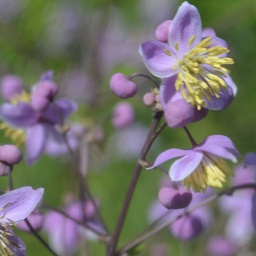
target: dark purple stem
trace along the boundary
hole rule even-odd
[[[126,252],[137,246],[141,243],[155,235],[164,229],[168,227],[173,223],[184,216],[192,212],[200,207],[205,205],[215,200],[223,195],[227,195],[231,196],[236,190],[245,189],[251,188],[256,190],[256,183],[246,183],[248,184],[244,184],[231,187],[224,190],[208,198],[199,204],[187,210],[182,214],[179,215],[173,219],[162,224],[153,230],[146,233],[144,232],[148,230],[148,228],[141,233],[145,235],[142,235],[137,237],[120,249],[117,255],[117,256],[121,256],[122,255]],[[159,221],[157,219],[157,221],[155,223]],[[159,217],[162,218],[163,216]]]
[[[155,135],[157,128],[162,117],[162,112],[156,112],[154,115],[146,140],[143,147],[141,151],[139,160],[136,166],[126,195],[120,215],[118,220],[111,240],[109,245],[107,249],[107,256],[112,256],[116,255],[116,248],[122,229],[130,204],[135,188],[143,167],[141,164],[141,160],[144,160],[150,148],[154,141],[157,136],[165,126],[165,124],[163,125],[161,130]]]
[[[197,144],[194,139],[193,137],[186,126],[184,127],[183,127],[192,145],[192,147],[198,146],[197,145]]]

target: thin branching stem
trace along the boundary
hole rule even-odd
[[[216,194],[211,196],[197,205],[184,211],[184,213],[177,216],[171,220],[161,224],[153,230],[146,233],[144,232],[145,234],[139,237],[137,237],[131,241],[122,248],[118,252],[117,256],[121,256],[124,253],[139,245],[140,244],[150,238],[162,231],[163,229],[167,228],[176,221],[181,218],[189,214],[195,210],[211,202],[224,195],[228,195],[231,196],[236,190],[245,189],[255,189],[256,191],[256,183],[246,183],[248,184],[244,184],[231,187],[224,190]],[[162,215],[160,218],[162,219]],[[145,229],[148,230],[148,228]]]
[[[122,209],[120,214],[111,240],[109,245],[107,249],[107,256],[112,256],[116,255],[116,249],[118,242],[126,217],[131,201],[132,197],[143,167],[140,163],[145,159],[148,152],[154,141],[165,126],[164,124],[158,131],[157,128],[158,126],[163,114],[162,112],[156,112],[154,115],[152,122],[149,129],[147,137],[141,151],[138,162],[135,167],[133,175],[125,197]]]

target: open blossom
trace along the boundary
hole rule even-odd
[[[0,197],[0,245],[0,254],[3,256],[13,255],[26,256],[26,247],[22,240],[13,233],[11,229],[17,223],[23,220],[28,217],[33,210],[37,207],[43,196],[44,190],[45,189],[41,188],[34,190],[30,187],[24,187],[11,191],[1,196]]]
[[[224,159],[227,159],[236,162],[236,158],[239,154],[232,142],[229,138],[221,135],[211,135],[204,142],[199,145],[197,145],[190,149],[185,150],[173,148],[174,149],[169,149],[161,153],[156,159],[153,165],[147,169],[152,169],[173,158],[181,157],[172,164],[170,168],[169,173],[171,180],[176,182],[183,181],[183,183],[189,190],[192,186],[193,191],[205,191],[208,186],[221,189],[226,182],[228,177],[233,175],[231,171]]]
[[[43,75],[39,85],[35,87],[31,97],[28,93],[17,95],[7,103],[2,104],[0,107],[0,119],[5,122],[1,127],[7,129],[7,133],[11,135],[16,143],[25,132],[26,140],[26,159],[28,164],[31,164],[38,160],[38,159],[44,150],[48,139],[54,139],[60,143],[64,143],[61,133],[57,131],[56,126],[62,127],[65,121],[72,112],[76,111],[77,107],[76,103],[66,98],[54,100],[55,92],[57,90],[51,82],[49,75],[49,71]],[[35,106],[33,99],[36,93],[36,99],[40,98],[45,100],[42,104]]]
[[[153,75],[162,78],[174,77],[173,84],[167,86],[174,86],[177,91],[181,92],[183,98],[193,106],[200,110],[203,107],[210,109],[217,110],[223,109],[230,101],[235,94],[237,90],[236,86],[230,77],[227,69],[222,65],[228,65],[233,64],[233,60],[227,56],[228,50],[226,42],[218,37],[211,31],[203,31],[200,16],[196,7],[185,1],[180,7],[175,17],[170,23],[168,33],[168,42],[163,42],[156,40],[147,41],[141,44],[139,51],[146,66]]]
[[[219,200],[221,210],[228,215],[227,224],[226,222],[225,231],[226,235],[229,240],[237,245],[242,246],[246,245],[253,237],[255,233],[256,225],[255,221],[256,219],[256,194],[254,189],[243,189],[237,191],[231,196],[222,196]],[[252,153],[250,153],[245,156],[245,165],[240,165],[234,170],[235,175],[232,181],[232,185],[241,185],[249,183],[256,183],[256,167],[255,163],[256,155]],[[248,158],[250,158],[250,161],[254,163],[248,165]]]

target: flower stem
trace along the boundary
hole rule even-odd
[[[149,129],[147,137],[143,147],[141,151],[139,160],[135,167],[135,169],[129,186],[126,195],[120,215],[118,220],[111,240],[109,245],[107,249],[107,256],[112,256],[116,255],[116,248],[124,223],[129,207],[135,188],[143,167],[141,164],[141,160],[144,160],[150,148],[157,136],[162,130],[165,126],[164,124],[161,129],[156,132],[157,128],[162,117],[162,112],[156,112],[154,115],[153,120]]]
[[[189,209],[184,211],[184,213],[177,216],[173,219],[164,223],[163,223],[153,230],[146,233],[144,232],[149,229],[148,228],[143,232],[141,233],[145,233],[144,235],[137,237],[131,241],[118,251],[117,256],[121,256],[122,255],[126,252],[137,246],[141,243],[148,239],[157,234],[164,229],[168,227],[176,221],[181,218],[189,214],[195,210],[215,200],[223,195],[227,195],[231,196],[236,190],[252,188],[252,189],[256,190],[256,183],[246,183],[248,184],[244,184],[231,187],[224,190],[208,198],[197,205]],[[159,221],[157,219],[157,221],[155,223]]]
[[[192,145],[192,147],[198,146],[197,145],[197,143],[195,141],[193,137],[186,126],[183,127]]]
[[[135,73],[133,74],[128,77],[129,79],[130,80],[131,80],[136,77],[142,77],[146,78],[155,84],[157,88],[158,87],[159,89],[159,84],[154,78],[149,75],[142,73]]]

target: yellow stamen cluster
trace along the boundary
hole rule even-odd
[[[183,183],[189,191],[190,187],[191,188],[196,192],[203,191],[204,193],[208,186],[215,188],[223,188],[226,182],[228,177],[232,177],[234,175],[233,174],[226,162],[226,161],[221,158],[217,158],[212,156],[206,155],[204,155],[204,158],[196,169],[196,170],[191,173],[183,182]]]
[[[0,126],[0,130],[3,130],[4,132],[4,136],[9,138],[18,146],[24,144],[25,140],[25,131],[22,129],[14,128],[5,123],[1,123]]]
[[[198,44],[186,54],[183,56],[182,60],[179,60],[177,64],[174,68],[178,71],[177,75],[177,79],[175,83],[175,87],[177,91],[180,91],[184,99],[192,105],[197,107],[198,111],[199,110],[207,105],[205,99],[210,101],[212,96],[218,98],[221,88],[225,88],[227,87],[226,83],[223,79],[229,71],[222,65],[229,65],[234,63],[232,58],[225,57],[219,56],[230,51],[227,48],[219,46],[210,46],[213,44],[211,37],[207,37]],[[190,45],[194,42],[195,36],[193,36],[188,40],[188,45]],[[179,49],[177,42],[174,48]],[[166,51],[165,53],[171,57],[170,53]]]
[[[23,90],[22,91],[20,94],[16,94],[10,99],[10,103],[14,105],[18,104],[20,102],[30,102],[30,95],[27,91]]]
[[[18,244],[14,243],[10,241],[9,241],[8,237],[14,236],[13,235],[13,233],[9,230],[13,227],[8,225],[6,226],[4,226],[0,225],[0,255],[3,256],[14,256],[14,254],[9,247],[11,246],[9,245],[16,246],[18,248],[22,247]]]
[[[18,146],[25,143],[25,131],[22,129],[14,128],[3,122],[3,123],[0,124],[0,130],[4,130],[4,136],[7,137],[8,137]],[[30,95],[27,91],[23,90],[20,94],[16,94],[10,99],[10,103],[14,105],[16,105],[20,102],[30,102]]]

